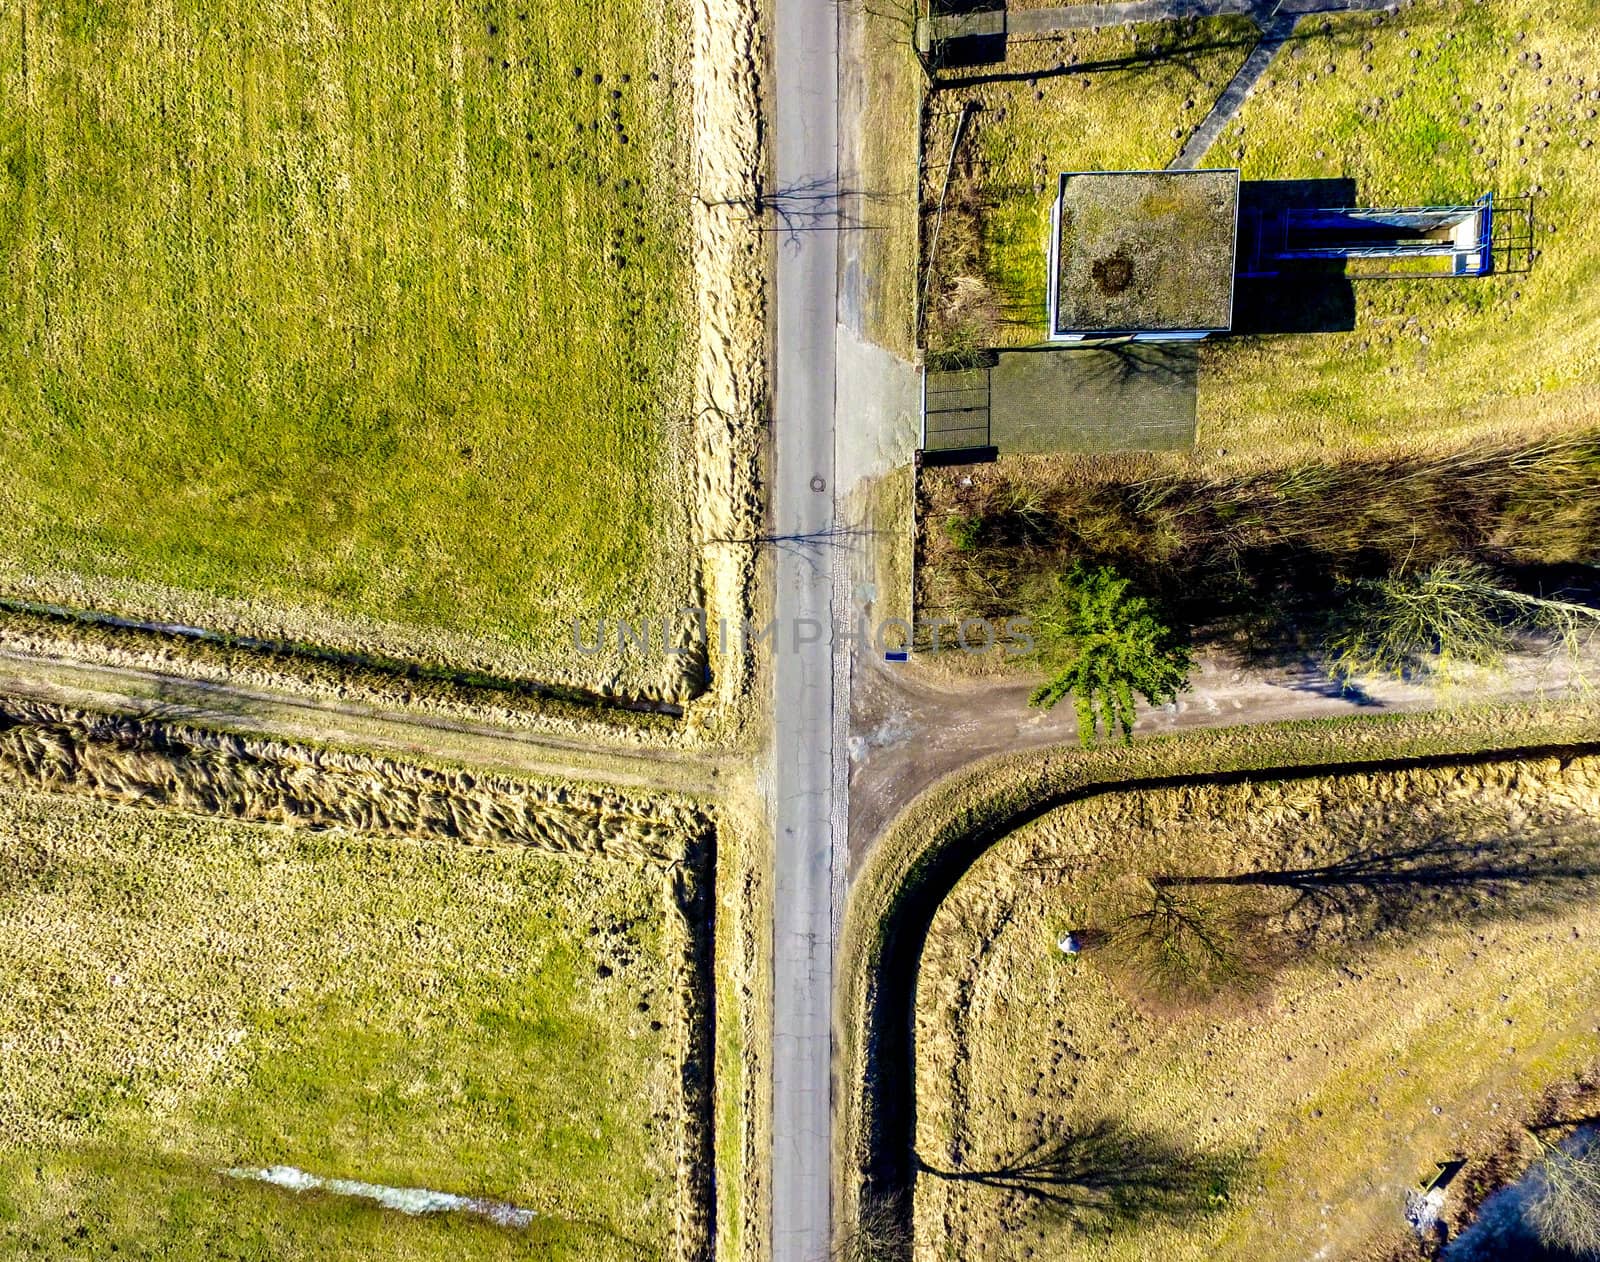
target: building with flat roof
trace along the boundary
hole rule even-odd
[[[1061,176],[1052,211],[1048,295],[1049,341],[1072,342],[1099,339],[1192,340],[1232,327],[1240,177],[1237,169],[1197,170],[1066,173]]]

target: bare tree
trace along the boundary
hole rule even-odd
[[[1226,1202],[1227,1188],[1245,1168],[1247,1158],[1240,1152],[1187,1149],[1163,1135],[1108,1118],[1098,1118],[1074,1126],[1064,1124],[1009,1160],[991,1167],[939,1169],[922,1160],[920,1170],[934,1178],[986,1189],[1003,1197],[1016,1214],[1057,1226],[1104,1233],[1133,1223],[1161,1219],[1180,1223],[1214,1211]]]
[[[1545,1143],[1545,1154],[1538,1167],[1538,1189],[1527,1207],[1526,1218],[1542,1245],[1582,1258],[1600,1256],[1600,1137],[1569,1140],[1565,1146]]]
[[[830,1262],[900,1262],[911,1254],[912,1234],[907,1216],[901,1207],[889,1199],[864,1192],[859,1205],[856,1220],[841,1234],[830,1255]]]
[[[1500,667],[1517,631],[1538,632],[1555,637],[1573,652],[1600,624],[1600,610],[1574,602],[1517,592],[1507,587],[1486,567],[1467,560],[1447,560],[1415,573],[1354,582],[1352,597],[1327,645],[1332,673],[1341,679],[1360,674],[1448,674],[1459,665],[1494,669]]]

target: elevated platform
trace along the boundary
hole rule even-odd
[[[1480,276],[1495,270],[1494,204],[1492,194],[1485,194],[1472,204],[1389,208],[1371,207],[1285,208],[1265,213],[1246,213],[1241,224],[1241,277],[1270,277],[1280,275],[1285,265],[1305,260],[1347,260],[1350,276]]]

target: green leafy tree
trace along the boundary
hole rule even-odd
[[[1096,735],[1119,729],[1125,742],[1131,740],[1136,694],[1152,705],[1168,703],[1187,687],[1192,657],[1147,599],[1132,592],[1130,582],[1108,567],[1085,568],[1079,564],[1053,585],[1034,620],[1034,635],[1051,678],[1033,693],[1030,703],[1048,709],[1070,694],[1078,714],[1080,739],[1087,748]]]
[[[1600,611],[1573,603],[1516,592],[1502,585],[1492,571],[1472,561],[1452,558],[1417,572],[1352,583],[1352,597],[1326,644],[1331,672],[1340,679],[1363,674],[1406,675],[1432,673],[1446,676],[1459,667],[1499,668],[1517,630],[1542,632],[1557,637],[1571,647],[1600,623]]]

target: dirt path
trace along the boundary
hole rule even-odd
[[[895,665],[857,657],[853,689],[849,833],[852,876],[883,829],[918,794],[942,778],[985,756],[1077,742],[1077,726],[1070,702],[1047,712],[1028,707],[1031,680],[949,678],[911,664]],[[1526,700],[1568,692],[1580,670],[1594,677],[1600,654],[1593,651],[1578,663],[1536,655],[1514,659],[1503,677],[1488,681],[1482,690],[1443,692],[1439,688],[1387,679],[1343,691],[1310,663],[1269,669],[1241,669],[1216,656],[1201,658],[1191,688],[1173,707],[1141,707],[1134,738],[1180,730],[1421,710],[1448,704]]]
[[[703,795],[719,792],[735,778],[736,759],[661,749],[599,748],[588,742],[349,701],[308,697],[192,679],[145,669],[78,662],[0,649],[0,691],[35,700],[191,722],[213,729],[363,749],[563,780],[579,780],[636,788],[661,788]]]

